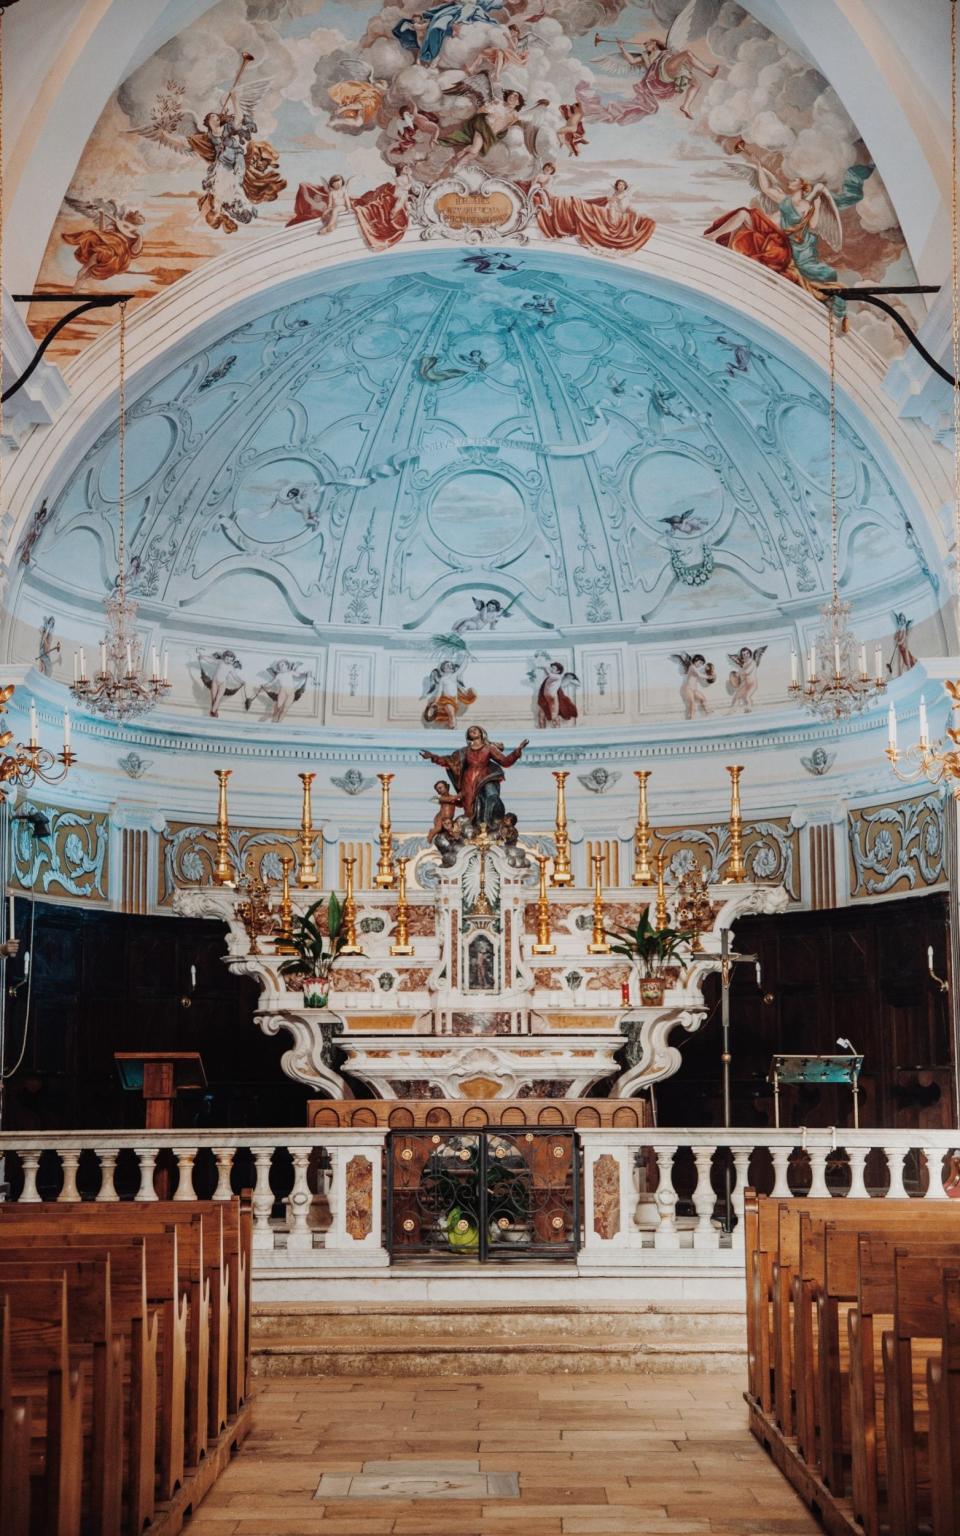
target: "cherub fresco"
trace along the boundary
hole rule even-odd
[[[309,680],[309,670],[299,661],[281,658],[256,675],[254,682],[245,689],[244,706],[248,712],[261,692],[271,699],[273,706],[270,718],[274,723],[281,723],[294,703],[301,698]]]
[[[464,671],[472,657],[466,644],[459,635],[451,633],[434,637],[433,646],[436,663],[425,680],[421,697],[425,700],[421,717],[424,725],[453,729],[461,715],[476,702],[477,693],[465,683]]]
[[[567,669],[564,663],[551,659],[546,653],[540,652],[535,656],[529,676],[536,683],[539,674],[536,702],[536,719],[539,728],[556,727],[577,722],[578,710],[573,691],[579,684],[579,679],[575,673]]]
[[[682,679],[680,687],[680,696],[684,706],[685,718],[691,720],[698,715],[709,715],[711,711],[705,689],[714,683],[716,676],[715,667],[700,653],[690,654],[682,652],[671,655],[670,659],[678,663],[682,672]]]
[[[758,670],[760,661],[768,646],[764,645],[752,649],[746,646],[741,647],[737,653],[727,653],[733,669],[727,678],[727,690],[730,696],[730,712],[742,708],[745,713],[752,713],[753,703],[758,689]]]
[[[210,704],[209,713],[211,718],[218,718],[220,708],[225,699],[240,691],[244,685],[241,661],[232,649],[225,649],[221,651],[197,652],[198,659],[203,683],[210,693]]]
[[[584,247],[602,252],[635,252],[645,245],[654,231],[654,221],[631,207],[631,192],[626,180],[618,177],[609,193],[589,198],[553,195],[550,184],[556,172],[556,164],[547,161],[533,184],[537,223],[542,233],[551,239],[574,238]]]
[[[383,101],[388,82],[374,78],[374,69],[368,61],[354,60],[354,73],[359,78],[347,79],[336,82],[328,88],[328,93],[336,108],[330,118],[331,125],[349,131],[358,132],[376,123]]]
[[[493,631],[501,619],[507,616],[512,606],[512,602],[505,607],[498,598],[485,599],[474,596],[472,600],[474,608],[474,613],[457,621],[452,626],[453,633],[459,636],[468,633],[476,633],[488,630]]]

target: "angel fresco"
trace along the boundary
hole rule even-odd
[[[61,237],[63,242],[74,247],[74,257],[80,267],[73,286],[78,287],[90,279],[103,281],[126,272],[143,249],[144,214],[135,208],[128,208],[112,199],[97,198],[88,200],[67,196],[64,203],[70,208],[94,223],[80,230],[64,232]]]
[[[727,653],[733,669],[727,679],[727,689],[731,697],[730,708],[731,712],[741,706],[746,714],[752,712],[753,703],[758,687],[758,671],[760,660],[768,647],[764,645],[752,649],[744,645],[737,653]]]
[[[503,0],[444,0],[444,2],[412,16],[404,16],[393,28],[393,35],[402,46],[414,54],[418,63],[422,65],[434,64],[448,38],[465,25],[472,23],[491,23],[494,13],[506,10]]]
[[[248,711],[261,692],[265,694],[272,700],[273,708],[270,718],[273,723],[281,723],[292,706],[302,696],[309,680],[309,672],[301,662],[282,658],[257,674],[254,683],[246,687],[243,707]]]
[[[893,648],[890,658],[887,663],[887,671],[892,678],[902,676],[917,664],[917,659],[910,649],[909,634],[913,621],[901,612],[894,612],[893,619],[895,628]]]
[[[287,221],[287,227],[314,220],[319,224],[319,234],[331,233],[337,226],[339,218],[352,211],[343,176],[336,174],[315,184],[300,183],[296,194],[293,214]]]
[[[336,82],[328,88],[328,93],[336,108],[330,117],[331,126],[351,132],[359,132],[374,125],[377,121],[388,85],[387,81],[375,78],[372,65],[362,60],[354,59],[346,62],[355,67],[354,72],[357,78],[350,78]]]
[[[604,42],[614,42],[618,53],[601,56],[596,62],[605,65],[608,73],[639,77],[632,80],[632,100],[602,104],[598,99],[588,103],[590,117],[615,124],[631,124],[655,115],[663,104],[679,99],[679,111],[690,120],[694,117],[691,108],[702,89],[702,78],[714,79],[719,67],[705,64],[688,48],[691,39],[701,34],[709,17],[709,0],[689,0],[671,24],[665,38],[641,35],[628,39],[595,35],[594,46]]]
[[[203,683],[210,693],[210,704],[209,713],[211,718],[219,718],[219,710],[224,699],[238,692],[244,685],[241,661],[231,649],[221,651],[197,652]]]
[[[353,200],[351,205],[364,241],[370,249],[377,251],[386,250],[400,241],[409,229],[408,203],[415,185],[409,166],[401,165],[396,168],[394,181],[381,184]]]
[[[840,253],[844,240],[841,210],[863,200],[865,182],[874,171],[872,163],[851,166],[836,197],[824,181],[811,182],[800,177],[784,178],[762,162],[753,159],[746,164],[733,162],[728,169],[749,182],[756,195],[752,205],[739,207],[721,216],[704,232],[706,238],[758,262],[822,298],[823,290],[839,283],[838,269],[823,257],[821,245]],[[843,298],[834,294],[830,300],[835,315],[843,318],[846,307]]]
[[[248,80],[240,92],[240,82],[254,56],[244,51],[236,77],[217,108],[206,113],[201,122],[184,106],[182,87],[159,96],[150,124],[127,130],[182,155],[199,157],[206,165],[197,205],[209,227],[231,233],[256,219],[259,204],[276,200],[287,185],[278,172],[279,156],[268,142],[256,138],[257,124],[252,112],[271,82],[265,79]]]
[[[499,95],[487,71],[479,71],[476,75],[444,90],[443,95],[468,97],[473,103],[473,109],[456,124],[440,134],[438,142],[456,150],[450,161],[450,170],[455,169],[467,159],[482,158],[497,144],[502,142],[512,128],[522,128],[528,141],[538,125],[523,119],[525,100],[520,91],[509,87]],[[528,148],[534,153],[534,145],[528,142]]]

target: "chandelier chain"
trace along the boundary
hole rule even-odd
[[[125,604],[126,595],[125,489],[126,431],[126,302],[120,303],[119,333],[118,427],[118,580],[117,584],[118,598],[122,609]]]
[[[960,156],[958,152],[958,24],[958,0],[951,0],[951,35],[950,46],[951,68],[951,329],[953,388],[952,393],[953,427],[954,509],[955,559],[958,606],[960,606],[960,195],[958,191],[958,174],[960,170]]]
[[[834,603],[838,600],[838,498],[837,443],[836,368],[835,319],[832,308],[828,306],[829,419],[830,457],[831,539],[831,584]]]

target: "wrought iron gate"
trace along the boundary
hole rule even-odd
[[[497,1128],[394,1130],[390,1136],[388,1154],[388,1235],[392,1257],[438,1256],[484,1261],[534,1258],[574,1258],[580,1243],[580,1159],[576,1131],[548,1128]]]

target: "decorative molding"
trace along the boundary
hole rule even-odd
[[[110,824],[107,812],[83,812],[61,808],[26,797],[18,802],[16,814],[11,818],[13,879],[22,887],[45,897],[70,898],[105,903],[109,902],[109,856]],[[35,840],[28,823],[16,818],[29,809],[41,811],[49,818],[51,830],[49,838]]]
[[[160,835],[159,885],[157,897],[159,907],[171,907],[178,891],[210,886],[217,856],[214,827],[178,822],[167,822]],[[235,827],[230,830],[229,845],[231,860],[237,875],[251,875],[269,885],[279,885],[282,878],[281,853],[287,853],[299,860],[299,832],[255,827]],[[322,851],[318,842],[317,857],[320,861],[322,883]]]
[[[848,819],[851,900],[908,893],[941,885],[946,882],[944,803],[939,794],[927,794],[890,805],[868,806],[850,811]]]

